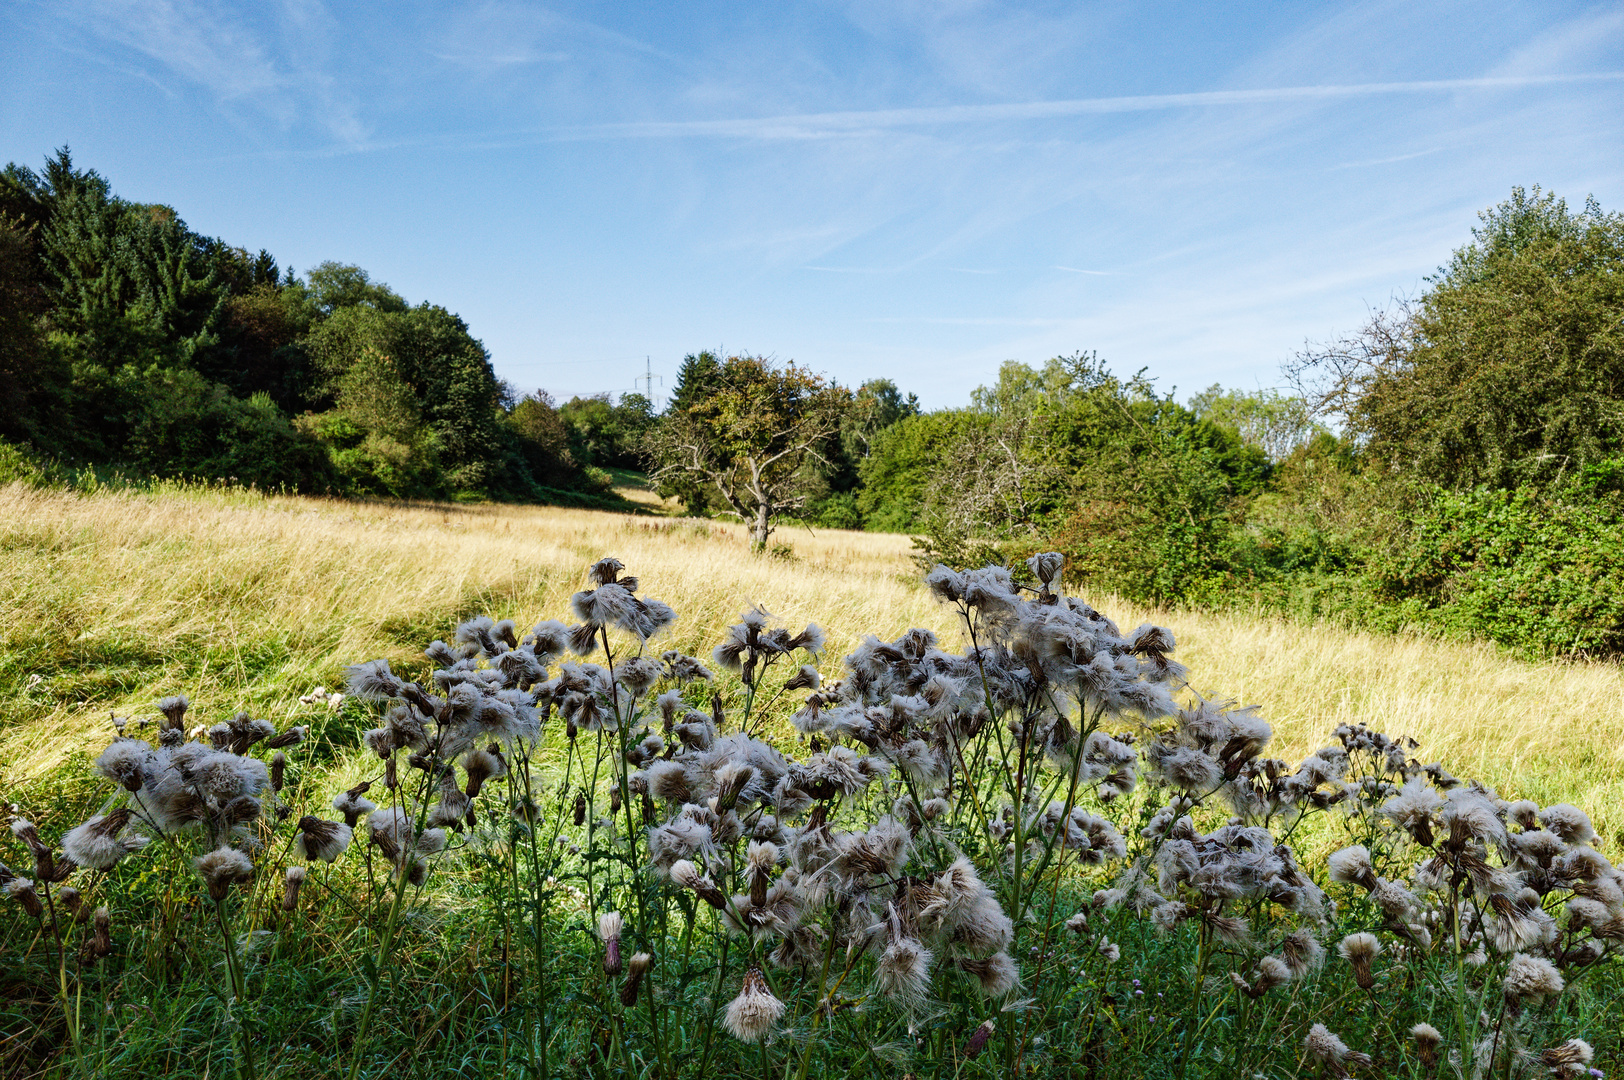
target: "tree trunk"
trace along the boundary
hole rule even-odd
[[[770,506],[767,500],[757,499],[756,513],[751,532],[752,538],[752,548],[759,552],[765,550],[768,537],[773,530],[770,523]]]

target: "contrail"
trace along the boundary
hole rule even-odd
[[[1239,106],[1403,94],[1417,94],[1508,89],[1624,79],[1624,71],[1560,75],[1516,76],[1311,86],[1089,98],[1021,103],[927,107],[782,115],[772,117],[676,121],[641,121],[553,128],[550,133],[565,138],[672,138],[697,137],[803,138],[888,128],[1050,119],[1077,116],[1221,106]]]

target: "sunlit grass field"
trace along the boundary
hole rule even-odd
[[[681,617],[657,644],[705,657],[745,606],[759,603],[792,628],[814,620],[828,629],[824,675],[867,633],[890,639],[920,625],[963,647],[955,617],[926,594],[908,537],[783,527],[775,556],[754,556],[740,527],[677,517],[645,491],[646,516],[534,507],[362,504],[188,487],[79,493],[0,487],[0,796],[52,838],[107,804],[109,786],[87,762],[113,737],[112,716],[153,717],[160,697],[188,694],[187,724],[212,724],[243,709],[281,729],[309,723],[313,736],[294,751],[289,803],[321,815],[334,794],[379,771],[357,738],[378,707],[301,703],[314,687],[341,688],[344,666],[380,656],[411,677],[427,677],[423,646],[475,613],[530,623],[563,616],[591,561],[612,554]],[[252,1030],[276,1034],[260,1055],[268,1075],[640,1075],[625,1054],[656,1055],[642,1026],[612,1039],[588,889],[535,872],[550,898],[534,912],[536,969],[545,968],[554,1035],[526,1036],[525,918],[485,863],[510,848],[497,844],[450,855],[405,915],[399,948],[373,966],[389,905],[373,875],[372,849],[314,876],[298,918],[277,914],[278,852],[269,852],[237,911]],[[1624,839],[1624,744],[1619,671],[1611,666],[1523,663],[1484,645],[1368,635],[1236,614],[1149,610],[1081,591],[1126,630],[1146,620],[1173,627],[1194,695],[1257,705],[1276,728],[1268,752],[1293,762],[1324,744],[1338,725],[1360,723],[1419,740],[1418,756],[1513,797],[1573,802],[1591,813],[1610,858]],[[218,987],[221,964],[182,851],[158,845],[99,884],[112,908],[118,957],[106,966],[62,963],[43,925],[11,905],[0,912],[0,1076],[127,1075],[244,1073]],[[1175,999],[1211,1022],[1230,987],[1202,976],[1192,934],[1153,935],[1141,919],[1118,923],[1124,963],[1087,984],[1088,1007],[1021,1021],[1018,1001],[998,1013],[1004,1057],[938,1075],[1050,1075],[1010,1065],[1010,1037],[1035,1023],[1034,1061],[1095,1059],[1105,1046],[1129,1047],[1146,1076],[1170,1066],[1223,1076],[1225,1053],[1274,1064],[1256,1075],[1302,1075],[1301,1028],[1321,1017],[1389,1061],[1408,1061],[1393,1015],[1436,1016],[1432,991],[1389,977],[1380,1010],[1338,989],[1347,977],[1333,962],[1316,980],[1257,1004],[1288,1042],[1252,1047],[1247,1023],[1214,1025],[1199,1048],[1163,1040]],[[664,1075],[780,1075],[743,1043],[712,1044],[713,1018],[731,993],[688,938],[651,937],[653,923],[639,932],[661,956],[661,1004],[685,1025],[669,1034],[683,1061],[661,1065]],[[948,1060],[983,1016],[960,1000],[940,1007],[959,1021],[916,1040],[882,1012],[852,1015],[821,1054],[855,1076],[901,1076],[905,1063]],[[1614,1071],[1618,965],[1608,964],[1560,1004],[1552,1029],[1597,1039],[1598,1061]],[[556,719],[536,774],[558,861],[591,841],[570,824]],[[1321,818],[1291,842],[1314,865],[1349,840],[1341,826]],[[370,969],[393,971],[372,1037],[353,1034]],[[1081,909],[1092,885],[1056,875],[1049,915]],[[786,714],[799,703],[774,697],[763,736],[798,754]],[[1087,939],[1068,934],[1056,947],[1075,971],[1097,962]],[[68,1015],[140,1019],[91,1023],[84,1039],[68,1037]],[[522,1063],[537,1045],[553,1048],[552,1069]],[[84,1001],[57,987],[70,968],[86,988]],[[717,689],[738,710],[738,680],[723,677]],[[1163,996],[1136,1006],[1132,980]],[[775,1053],[793,1064],[800,1028]],[[1035,967],[1031,993],[1054,997]],[[6,859],[27,869],[19,840]]]
[[[420,648],[474,612],[529,621],[562,615],[589,562],[613,554],[682,615],[666,645],[704,655],[741,608],[757,602],[789,622],[816,620],[830,631],[826,675],[865,632],[891,638],[912,626],[930,627],[958,645],[953,621],[922,590],[908,537],[784,527],[774,539],[793,548],[792,558],[754,558],[741,528],[718,522],[537,507],[363,504],[214,490],[112,491],[85,495],[12,486],[0,490],[0,795],[25,791],[73,751],[100,747],[110,736],[109,715],[152,715],[158,697],[185,691],[199,716],[213,720],[242,708],[281,724],[310,711],[297,700],[315,685],[337,686],[344,665],[382,655],[411,670],[421,667]],[[1520,662],[1487,645],[1371,635],[1232,614],[1145,610],[1107,595],[1090,599],[1123,626],[1154,620],[1174,628],[1195,689],[1209,697],[1259,705],[1278,733],[1272,752],[1289,759],[1311,750],[1339,723],[1361,723],[1420,740],[1422,756],[1499,787],[1500,794],[1584,805],[1611,841],[1624,826],[1624,680],[1616,666]]]

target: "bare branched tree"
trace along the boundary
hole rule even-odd
[[[1413,302],[1407,297],[1397,296],[1387,308],[1376,308],[1362,329],[1327,342],[1306,342],[1304,348],[1283,365],[1283,373],[1292,387],[1308,405],[1312,416],[1336,418],[1350,434],[1360,434],[1359,414],[1362,406],[1367,407],[1371,392],[1381,381],[1402,371],[1410,362],[1418,333]]]

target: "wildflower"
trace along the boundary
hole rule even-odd
[[[539,663],[545,663],[562,654],[569,649],[569,627],[557,620],[548,620],[537,624],[532,628],[530,646]]]
[[[1026,560],[1028,566],[1042,586],[1046,589],[1058,579],[1064,564],[1064,556],[1058,552],[1044,552],[1032,556]]]
[[[672,880],[679,885],[694,892],[717,910],[724,910],[727,906],[726,896],[699,871],[695,864],[687,860],[678,860],[670,865],[669,873]]]
[[[1565,985],[1561,974],[1549,960],[1518,952],[1512,959],[1503,982],[1503,989],[1508,1005],[1519,1006],[1526,1003],[1537,1003],[1561,993]]]
[[[1490,929],[1494,945],[1500,952],[1510,952],[1554,941],[1556,934],[1555,921],[1542,909],[1539,895],[1531,890],[1524,890],[1515,898],[1499,895],[1488,897],[1494,915]]]
[[[977,989],[984,997],[997,998],[1005,996],[1020,985],[1019,972],[1014,962],[1006,952],[1000,951],[984,959],[965,958],[955,961],[958,967],[975,979]]]
[[[639,952],[632,956],[627,965],[627,974],[620,990],[620,999],[623,1006],[627,1008],[634,1007],[638,998],[640,985],[652,966],[652,955],[646,952]]]
[[[757,907],[764,905],[771,872],[779,861],[780,855],[778,847],[774,843],[763,841],[753,841],[748,844],[746,855],[746,866],[750,876],[751,903]]]
[[[1418,1058],[1423,1065],[1430,1068],[1438,1063],[1438,1049],[1442,1042],[1441,1033],[1430,1024],[1424,1022],[1415,1024],[1408,1031],[1415,1044]]]
[[[100,906],[94,912],[92,918],[93,931],[91,940],[88,945],[88,950],[91,956],[96,959],[104,958],[113,952],[110,912],[106,906]]]
[[[1356,884],[1369,891],[1376,889],[1378,884],[1368,849],[1362,845],[1354,845],[1330,854],[1328,863],[1331,881]]]
[[[1407,889],[1399,883],[1378,878],[1376,886],[1371,895],[1372,899],[1388,918],[1396,922],[1408,922],[1412,914],[1419,908],[1420,904],[1416,897]]]
[[[928,590],[940,600],[951,603],[958,603],[964,596],[965,580],[963,575],[942,564],[938,564],[926,574],[924,581]]]
[[[1290,981],[1292,973],[1288,965],[1281,959],[1272,955],[1266,955],[1258,961],[1256,980],[1253,989],[1256,994],[1260,994]]]
[[[391,670],[388,661],[383,658],[346,667],[346,675],[350,695],[364,700],[385,701],[400,697],[404,684]]]
[[[1594,1051],[1590,1044],[1582,1039],[1574,1038],[1566,1041],[1559,1046],[1542,1051],[1537,1058],[1540,1063],[1548,1068],[1553,1075],[1561,1077],[1577,1077],[1585,1075],[1586,1068],[1593,1059]]]
[[[816,668],[810,665],[801,665],[796,674],[786,681],[782,689],[786,692],[801,689],[818,690],[822,679]]]
[[[297,909],[300,891],[307,874],[306,869],[302,866],[289,866],[286,870],[283,896],[281,903],[282,911],[292,912]]]
[[[964,1057],[968,1060],[974,1059],[984,1048],[995,1030],[995,1022],[989,1019],[979,1025],[965,1045],[964,1052]]]
[[[876,981],[881,993],[897,1001],[905,1009],[911,1010],[919,1005],[928,994],[933,956],[932,951],[916,938],[900,935],[893,938],[882,953],[876,968]]]
[[[96,815],[62,837],[63,855],[78,866],[96,870],[107,870],[131,853],[141,850],[148,842],[148,838],[134,834],[120,835],[133,813],[127,808],[118,808],[105,815]]]
[[[620,950],[620,940],[623,927],[623,918],[619,913],[607,912],[599,917],[597,929],[598,935],[605,948],[602,964],[605,974],[611,977],[619,973],[622,968],[622,962]]]
[[[1378,937],[1369,933],[1355,933],[1347,936],[1339,943],[1338,953],[1352,965],[1357,985],[1362,989],[1369,989],[1373,987],[1375,980],[1371,965],[1373,959],[1381,953],[1382,947]]]
[[[493,746],[484,750],[476,749],[469,751],[462,761],[467,776],[466,793],[470,799],[477,797],[486,781],[493,778],[499,778],[507,773],[505,762]]]
[[[826,640],[826,632],[816,624],[808,623],[800,634],[791,636],[784,644],[784,652],[800,649],[815,654],[823,652]],[[807,669],[803,667],[803,674]],[[811,688],[816,689],[816,684]]]
[[[295,852],[307,861],[324,861],[331,864],[346,850],[351,842],[353,831],[349,825],[330,822],[307,814],[300,818],[294,844]]]
[[[665,673],[663,667],[657,662],[647,657],[632,657],[617,663],[614,669],[614,679],[634,695],[642,695]]]
[[[647,843],[651,860],[656,868],[675,877],[675,864],[680,860],[705,859],[715,852],[715,845],[710,825],[691,817],[679,816],[664,825],[651,829],[647,835]]]
[[[988,953],[1006,948],[1013,939],[1013,926],[992,892],[979,878],[969,860],[961,856],[947,869],[931,880],[931,886],[937,898],[920,914],[937,922],[943,932],[957,944],[974,953]]]
[[[700,660],[673,650],[663,652],[661,658],[667,667],[669,675],[680,684],[685,685],[697,680],[709,682],[714,681],[714,675]]]
[[[1149,755],[1149,762],[1166,782],[1176,788],[1195,793],[1203,793],[1216,789],[1224,777],[1220,764],[1201,750],[1189,747],[1171,747],[1152,743]]]
[[[655,798],[667,802],[681,804],[692,802],[694,798],[693,780],[690,776],[689,765],[685,759],[656,761],[640,774],[646,783],[648,792]]]
[[[146,742],[131,738],[118,738],[113,741],[97,760],[96,765],[101,773],[131,792],[139,791],[145,781],[145,773],[153,754],[153,748]]]
[[[227,896],[232,885],[251,880],[254,866],[248,856],[237,850],[229,847],[220,847],[194,860],[194,865],[205,883],[211,899],[218,903]]]
[[[308,727],[304,725],[293,725],[282,733],[269,737],[265,744],[268,749],[279,750],[299,744],[306,736],[308,732]]]
[[[183,718],[190,704],[188,698],[183,694],[163,698],[155,705],[159,712],[163,714],[166,726],[171,729],[179,730],[184,727]]]
[[[724,1025],[732,1036],[746,1043],[757,1043],[767,1035],[785,1011],[784,1003],[773,995],[759,969],[753,967],[746,972],[739,995],[727,1006],[724,1016]]]
[[[376,809],[376,804],[365,798],[364,794],[370,787],[370,783],[364,782],[334,798],[332,804],[333,808],[344,815],[346,826],[353,829],[361,816],[369,813]]]
[[[456,787],[449,773],[442,785],[439,801],[430,809],[426,823],[430,828],[450,828],[459,832],[471,809],[471,799]]]
[[[1572,844],[1587,844],[1594,838],[1595,833],[1589,818],[1582,810],[1569,804],[1559,803],[1548,807],[1540,812],[1539,818],[1548,830],[1558,835],[1565,841]]]
[[[1309,1057],[1332,1075],[1342,1077],[1349,1075],[1344,1063],[1367,1066],[1372,1061],[1367,1055],[1349,1050],[1346,1044],[1322,1024],[1315,1023],[1304,1041],[1304,1047]]]
[[[1459,788],[1452,791],[1445,800],[1440,815],[1441,822],[1449,827],[1452,841],[1458,844],[1473,840],[1489,843],[1503,850],[1507,845],[1508,837],[1504,824],[1499,818],[1494,803],[1483,795],[1468,788]]]
[[[45,912],[44,906],[38,895],[32,880],[16,875],[8,868],[0,863],[0,890],[21,904],[26,914],[36,919],[42,918]]]

